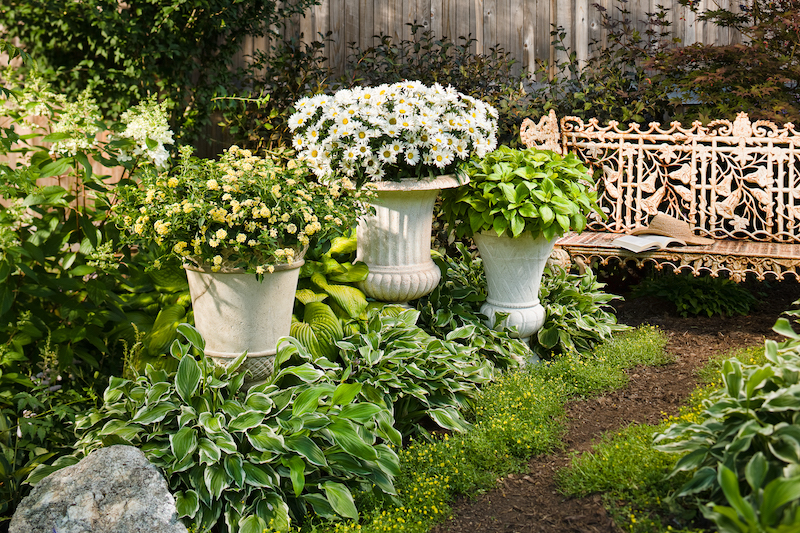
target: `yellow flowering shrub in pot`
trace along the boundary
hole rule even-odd
[[[330,238],[353,226],[357,217],[367,209],[366,192],[354,190],[349,180],[332,181],[323,185],[314,180],[306,165],[292,160],[285,162],[259,157],[233,146],[216,161],[191,157],[191,148],[182,147],[180,160],[170,172],[149,171],[120,186],[114,211],[119,224],[129,231],[132,242],[156,247],[159,262],[177,259],[183,264],[188,276],[196,327],[206,339],[205,353],[223,365],[247,351],[248,358],[244,368],[250,372],[252,381],[261,381],[271,373],[278,338],[289,335],[294,295],[304,252],[314,240]]]
[[[368,296],[381,301],[401,303],[420,298],[434,289],[442,275],[430,256],[430,241],[433,206],[439,190],[457,187],[464,181],[455,175],[458,162],[467,160],[473,153],[482,157],[496,146],[497,110],[481,101],[438,84],[428,87],[417,81],[406,81],[400,83],[340,90],[332,96],[320,95],[300,99],[295,105],[297,111],[290,119],[294,146],[321,180],[350,177],[359,186],[367,184],[376,191],[375,215],[363,218],[358,225],[357,260],[366,263],[370,271],[367,278],[358,285]]]

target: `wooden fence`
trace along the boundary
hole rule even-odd
[[[647,14],[657,11],[659,4],[668,6],[672,35],[688,45],[698,42],[709,44],[726,44],[740,39],[729,31],[698,20],[697,15],[674,0],[630,0],[623,4],[618,0],[462,0],[321,0],[320,4],[311,8],[303,17],[295,17],[283,29],[284,37],[301,36],[303,41],[319,40],[321,35],[332,32],[325,53],[331,69],[338,74],[345,70],[349,43],[355,43],[362,49],[374,45],[373,36],[380,34],[391,35],[395,41],[411,38],[409,23],[417,23],[437,37],[448,37],[454,40],[461,36],[470,36],[476,39],[475,52],[484,53],[498,45],[510,53],[527,72],[534,72],[538,64],[546,60],[550,65],[565,58],[552,46],[551,29],[562,26],[567,32],[566,45],[583,61],[589,56],[591,41],[606,44],[607,35],[601,24],[601,13],[593,4],[598,3],[615,19],[621,18],[618,6],[625,5],[630,14],[628,18],[642,31],[646,26]],[[697,0],[701,11],[718,6],[737,9],[739,2],[732,0]],[[256,49],[268,50],[269,42],[264,38],[249,40],[241,54],[241,62]]]

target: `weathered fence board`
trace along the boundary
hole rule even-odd
[[[409,24],[415,22],[438,37],[448,37],[456,41],[461,36],[476,38],[474,50],[479,53],[488,53],[492,47],[500,46],[517,59],[519,67],[532,73],[540,62],[567,59],[551,45],[551,31],[554,25],[567,29],[567,44],[581,61],[589,57],[592,41],[607,45],[607,34],[600,24],[601,16],[594,3],[603,6],[612,18],[619,20],[622,16],[619,10],[620,3],[613,0],[324,0],[321,4],[310,9],[305,18],[295,17],[283,31],[286,36],[303,34],[303,40],[309,42],[332,30],[332,39],[325,51],[336,74],[344,71],[349,43],[354,41],[361,49],[374,45],[373,36],[383,33],[398,39],[407,39],[411,37]],[[695,14],[675,1],[665,2],[658,0],[633,0],[624,5],[632,12],[627,16],[639,30],[645,30],[648,13],[656,12],[659,4],[668,4],[671,36],[678,38],[685,44],[695,43],[722,44],[738,39],[736,35],[699,20]],[[718,4],[723,7],[739,8],[734,0],[697,0],[701,8],[710,8]],[[250,44],[243,55],[265,44],[262,38]]]

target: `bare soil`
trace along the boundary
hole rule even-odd
[[[619,322],[631,325],[648,324],[658,326],[668,334],[667,350],[675,356],[675,362],[661,367],[637,367],[629,371],[630,382],[626,388],[595,398],[573,402],[567,406],[568,428],[563,449],[555,453],[531,458],[525,474],[510,475],[499,482],[494,489],[473,499],[464,498],[454,503],[451,519],[434,529],[434,533],[480,533],[493,532],[516,533],[621,533],[601,504],[600,495],[570,499],[559,492],[554,480],[555,471],[568,465],[570,453],[588,451],[601,434],[635,423],[657,423],[667,414],[676,414],[695,388],[697,371],[713,356],[741,348],[763,344],[766,338],[781,339],[771,329],[778,317],[800,298],[800,284],[793,280],[779,283],[765,283],[752,286],[761,302],[749,316],[683,318],[676,315],[673,305],[650,298],[628,299],[615,305]]]

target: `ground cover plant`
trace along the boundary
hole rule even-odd
[[[380,531],[397,531],[424,532],[445,518],[449,510],[448,503],[454,495],[472,495],[492,487],[498,478],[519,469],[530,456],[556,449],[563,430],[563,406],[568,399],[577,396],[594,395],[623,385],[626,380],[624,369],[640,364],[662,364],[670,360],[664,353],[665,336],[655,328],[640,328],[617,336],[599,345],[592,354],[569,354],[560,356],[551,363],[530,366],[518,371],[506,373],[495,382],[485,387],[478,397],[470,430],[464,433],[442,434],[426,441],[416,440],[399,452],[400,472],[396,479],[399,501],[388,506],[379,505],[360,522],[339,522],[318,526],[315,531],[323,532]]]
[[[577,496],[599,492],[618,525],[626,530],[637,532],[664,531],[706,531],[713,528],[722,531],[794,531],[797,527],[796,509],[800,495],[794,487],[796,462],[792,452],[791,424],[780,423],[783,417],[793,418],[793,386],[782,381],[782,375],[793,379],[792,361],[797,351],[797,337],[785,319],[780,319],[775,331],[790,337],[782,343],[768,340],[765,347],[756,347],[713,359],[701,373],[701,382],[688,404],[678,416],[670,416],[657,425],[634,425],[606,437],[592,452],[574,456],[570,468],[560,473],[560,483],[565,493]]]

